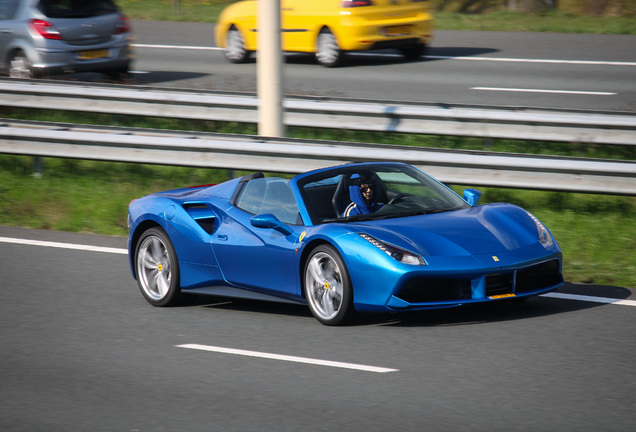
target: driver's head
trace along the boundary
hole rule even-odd
[[[376,185],[375,178],[372,173],[360,173],[358,174],[354,174],[350,179],[349,186],[350,184],[350,194],[353,201],[356,202],[355,197],[359,197],[367,203],[371,203],[373,201],[375,190]]]
[[[372,198],[375,191],[375,183],[369,183],[371,182],[367,183],[364,183],[359,186],[359,189],[362,196],[366,201],[370,201]]]

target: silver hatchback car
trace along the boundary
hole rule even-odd
[[[121,78],[128,74],[133,55],[130,45],[132,38],[132,32],[130,22],[119,10],[112,0],[0,0],[0,69],[7,71],[12,78],[30,78],[69,72],[102,72],[114,78]]]

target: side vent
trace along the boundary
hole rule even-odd
[[[213,234],[219,226],[219,222],[217,217],[210,209],[206,204],[200,203],[188,203],[183,205],[183,207],[187,212],[199,225],[205,231],[209,234]]]

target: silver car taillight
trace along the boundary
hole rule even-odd
[[[59,40],[63,39],[58,29],[49,22],[44,20],[36,19],[32,19],[31,24],[32,28],[40,35],[46,39]]]

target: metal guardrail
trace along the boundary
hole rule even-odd
[[[286,125],[359,130],[498,138],[620,145],[631,146],[636,145],[636,113],[622,113],[500,107],[486,107],[460,105],[420,104],[402,102],[341,100],[310,97],[287,97],[284,102],[284,121]],[[117,114],[254,123],[258,122],[258,99],[253,95],[116,85],[82,85],[52,82],[33,82],[0,80],[0,105],[12,107],[31,107]]]
[[[183,132],[6,120],[0,120],[0,153],[127,162],[296,173],[327,166],[355,161],[401,161],[417,166],[445,183],[470,185],[627,195],[636,196],[636,161],[622,161],[534,155],[510,154],[476,151],[445,150],[402,146],[292,139],[266,139],[262,137],[192,132]]]

